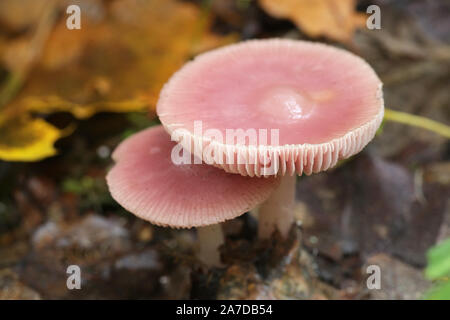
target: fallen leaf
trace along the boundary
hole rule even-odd
[[[49,114],[57,112],[67,112],[79,119],[86,119],[99,112],[133,112],[154,110],[159,93],[163,85],[173,73],[195,54],[236,40],[236,36],[223,37],[211,33],[209,17],[198,7],[190,3],[171,0],[160,1],[156,0],[143,1],[139,0],[117,0],[101,7],[106,11],[102,15],[98,15],[92,20],[89,15],[84,15],[81,30],[69,30],[66,26],[65,16],[55,25],[48,36],[41,53],[24,79],[20,79],[23,87],[18,96],[10,103],[3,108],[0,114],[14,114],[1,129],[3,133],[0,139],[0,159],[13,161],[36,161],[56,153],[53,144],[63,133],[41,119],[33,119],[31,114]],[[8,48],[8,43],[1,42],[0,47],[8,49],[0,57],[13,75],[19,67],[30,41],[25,35]]]
[[[19,31],[29,26],[37,23],[41,17],[45,6],[45,1],[27,0],[2,0],[0,3],[0,22],[8,28],[14,31]]]
[[[154,109],[161,88],[171,75],[195,54],[236,40],[235,36],[224,37],[215,35],[209,31],[210,21],[196,5],[172,0],[160,1],[116,0],[110,7],[106,20],[100,23],[95,23],[85,19],[81,30],[67,30],[64,20],[54,29],[45,48],[40,65],[34,70],[22,95],[22,104],[36,112],[38,107],[46,114],[48,110],[57,111],[68,111],[80,118],[85,118],[97,112],[105,111],[122,112]],[[108,90],[99,90],[98,79],[102,79],[102,83],[107,83]],[[72,113],[70,106],[76,109]],[[84,105],[85,111],[80,110]]]
[[[356,0],[259,0],[260,5],[267,13],[276,18],[283,19],[288,19],[295,23],[304,33],[313,38],[324,36],[342,42],[349,42],[355,30],[356,29],[365,25],[366,15],[355,12]]]
[[[26,99],[27,111],[43,114],[49,114],[59,112],[69,112],[78,119],[86,119],[99,112],[111,112],[116,113],[137,112],[142,111],[142,107],[146,104],[145,100],[140,98],[115,102],[107,101],[94,103],[85,105],[74,103],[64,100],[57,96],[49,96],[42,99],[33,97]]]
[[[0,159],[7,161],[37,161],[55,155],[57,152],[54,146],[54,142],[69,133],[71,129],[60,130],[52,125],[41,119],[33,119],[27,116],[23,116],[12,119],[4,120],[0,119]]]

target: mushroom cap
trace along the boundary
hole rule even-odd
[[[384,110],[381,81],[370,66],[361,58],[349,52],[327,45],[312,42],[276,39],[246,41],[204,53],[188,63],[172,76],[161,92],[156,111],[168,134],[179,136],[180,143],[186,147],[197,145],[203,148],[193,148],[192,152],[209,164],[220,167],[226,171],[251,176],[309,174],[326,170],[336,164],[338,160],[349,157],[359,152],[373,137],[383,118]],[[240,141],[233,137],[242,128]],[[270,139],[272,133],[278,134],[278,141]],[[266,142],[259,134],[263,135],[266,129]],[[212,151],[209,157],[205,150]]]
[[[156,126],[142,131],[128,138],[117,147],[113,154],[113,159],[117,162],[107,175],[106,179],[110,191],[113,198],[126,209],[141,218],[157,225],[179,228],[185,228],[202,226],[219,223],[236,217],[246,212],[268,198],[273,190],[278,186],[279,180],[274,177],[257,179],[238,175],[229,174],[220,169],[204,164],[174,164],[171,157],[172,150],[176,143],[171,141],[169,136],[161,126]]]

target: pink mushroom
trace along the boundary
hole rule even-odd
[[[203,227],[198,229],[198,234],[200,249],[199,256],[202,261],[209,265],[220,265],[220,257],[218,248],[223,242],[223,235],[219,223],[236,217],[251,209],[269,197],[279,182],[276,178],[266,179],[255,179],[238,175],[229,174],[217,168],[205,164],[179,165],[173,164],[172,153],[176,145],[160,125],[142,131],[130,137],[121,143],[113,153],[113,159],[117,162],[107,175],[107,181],[112,197],[126,209],[139,217],[156,225],[178,228]]]
[[[285,237],[293,222],[293,206],[295,199],[295,176],[320,172],[331,168],[341,159],[347,158],[359,152],[373,137],[383,118],[384,108],[381,82],[373,70],[364,60],[349,52],[327,45],[302,41],[273,39],[247,41],[205,53],[188,63],[172,77],[162,90],[157,107],[157,113],[167,132],[177,141],[207,163],[221,168],[228,172],[253,177],[276,175],[284,176],[279,187],[259,209],[259,236],[267,239],[276,229]]]

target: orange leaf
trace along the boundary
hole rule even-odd
[[[24,87],[17,98],[2,108],[0,115],[0,159],[16,161],[36,161],[56,153],[52,143],[68,132],[59,130],[42,119],[34,119],[30,113],[48,114],[58,112],[69,112],[79,119],[85,119],[98,112],[123,112],[144,111],[154,107],[161,88],[171,75],[196,53],[235,41],[236,37],[224,37],[215,35],[209,31],[210,21],[197,6],[190,3],[172,0],[116,0],[103,7],[101,1],[96,2],[105,11],[91,19],[87,14],[83,15],[81,30],[67,30],[64,16],[49,34],[41,55],[33,55],[33,63],[28,63],[28,53],[32,43],[32,38],[25,36],[10,43],[0,38],[0,46],[3,50],[0,55],[0,59],[13,75],[18,73],[23,76]],[[24,65],[30,65],[29,72],[20,72]],[[94,3],[90,0],[83,3]]]
[[[366,15],[355,12],[356,0],[259,0],[260,5],[266,12],[274,17],[282,19],[288,19],[295,23],[304,33],[313,38],[323,36],[342,42],[350,42],[355,29],[365,25]]]
[[[97,112],[104,111],[129,111],[146,110],[155,106],[161,87],[174,72],[196,53],[235,41],[237,37],[222,37],[209,32],[210,22],[198,7],[192,4],[173,0],[116,0],[108,7],[109,11],[102,21],[90,21],[88,17],[84,19],[81,30],[67,30],[64,18],[54,29],[44,49],[40,62],[30,75],[20,100],[24,106],[29,105],[32,110],[44,113],[58,110],[71,112],[79,118],[85,118]],[[127,104],[132,101],[127,110]]]

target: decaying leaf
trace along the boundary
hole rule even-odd
[[[161,88],[171,75],[194,54],[235,40],[235,38],[215,36],[209,30],[209,22],[197,6],[173,0],[160,1],[156,0],[143,1],[137,0],[116,0],[110,6],[106,20],[101,23],[95,23],[85,19],[81,30],[67,30],[64,20],[54,29],[44,50],[42,61],[34,71],[22,95],[27,98],[22,101],[27,107],[31,97],[33,102],[31,108],[36,112],[36,105],[46,110],[54,110],[61,106],[61,111],[69,111],[69,105],[77,109],[72,113],[78,116],[83,105],[90,111],[83,111],[84,117],[91,115],[97,111],[107,111],[110,106],[115,113],[119,108],[122,112],[129,111],[146,110],[154,108]]]
[[[19,31],[29,26],[37,23],[41,17],[45,6],[45,1],[25,0],[2,0],[0,3],[0,20],[7,28],[15,31]]]
[[[57,153],[53,143],[70,132],[69,130],[60,130],[45,121],[41,119],[33,119],[26,116],[22,116],[4,121],[0,121],[0,159],[8,161],[37,161],[56,154]]]
[[[154,109],[160,90],[171,74],[195,54],[208,49],[235,41],[236,37],[221,37],[211,33],[209,19],[200,8],[190,3],[172,0],[117,0],[104,5],[104,12],[99,16],[84,15],[81,30],[68,30],[64,17],[53,27],[37,60],[23,81],[24,85],[18,96],[3,109],[14,109],[17,118],[13,118],[3,127],[0,145],[0,159],[6,160],[31,161],[38,160],[54,154],[53,142],[61,136],[61,132],[43,120],[33,120],[30,114],[48,114],[56,112],[69,112],[79,119],[86,119],[98,112],[127,112],[146,111]],[[0,56],[3,63],[12,74],[24,64],[21,57],[31,41],[25,36],[17,40],[14,46],[0,46],[7,49]],[[30,135],[30,140],[23,139],[26,135]]]
[[[44,114],[49,114],[59,112],[66,112],[70,113],[78,119],[86,119],[99,112],[111,112],[116,113],[137,112],[142,111],[142,106],[146,105],[146,101],[139,98],[115,102],[113,101],[102,101],[84,105],[70,102],[63,99],[57,96],[51,96],[43,98],[37,98],[31,97],[25,100],[26,104],[26,108],[28,112]]]
[[[365,24],[365,15],[355,12],[356,0],[259,0],[260,5],[266,12],[274,17],[282,19],[288,19],[295,23],[304,33],[311,37],[325,36],[331,39],[343,42],[349,42],[356,28],[361,27]]]

